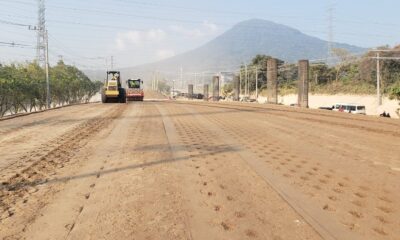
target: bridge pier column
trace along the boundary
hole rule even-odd
[[[308,108],[309,106],[309,61],[307,60],[300,60],[298,64],[298,106],[304,108]]]
[[[236,101],[239,101],[240,99],[240,77],[236,75],[235,74],[233,81],[234,81],[233,84],[234,99],[232,100]]]
[[[273,58],[267,60],[267,93],[268,97],[267,102],[271,104],[277,104],[278,102],[278,82],[277,78],[278,78],[277,60]]]
[[[193,99],[193,84],[189,84],[188,87],[188,99]]]
[[[204,101],[208,101],[209,97],[209,85],[207,84],[204,85],[203,99]]]
[[[220,89],[219,76],[214,76],[213,79],[213,101],[219,101],[219,91]]]

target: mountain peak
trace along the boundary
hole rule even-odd
[[[260,37],[271,36],[269,37],[276,36],[273,38],[279,38],[294,37],[294,35],[305,35],[298,30],[291,27],[270,21],[256,18],[257,19],[252,19],[240,22],[241,23],[236,24],[233,28],[229,30],[221,36],[225,36],[241,34],[245,34],[256,37],[257,40]]]
[[[141,69],[148,68],[155,68],[162,70],[178,69],[182,66],[187,71],[209,71],[214,68],[216,72],[229,69],[236,69],[241,63],[250,61],[256,54],[263,54],[275,57],[288,62],[295,62],[300,59],[321,59],[327,57],[328,45],[326,41],[307,35],[291,27],[270,21],[256,18],[244,21],[239,23],[223,34],[203,46],[191,51],[154,64],[149,64],[141,67]],[[346,49],[351,52],[363,52],[365,49],[345,44],[333,43],[336,47]]]
[[[279,24],[272,21],[266,20],[265,19],[253,18],[254,19],[245,20],[236,24],[234,27],[237,26],[249,26],[256,25],[265,26],[272,25],[276,25],[285,26],[280,24]]]

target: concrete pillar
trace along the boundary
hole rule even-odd
[[[206,101],[208,101],[209,95],[209,86],[210,85],[206,84],[204,86],[204,91],[203,96],[204,94],[203,99]]]
[[[193,99],[193,84],[189,84],[188,87],[188,99]]]
[[[272,58],[267,60],[267,92],[268,100],[267,98],[268,103],[273,104],[277,104],[278,102],[278,83],[277,76],[278,78],[277,60]]]
[[[214,76],[213,79],[213,96],[212,94],[213,98],[213,101],[219,101],[219,93],[220,91],[219,86],[220,88],[219,83],[219,76]]]
[[[240,91],[240,77],[236,75],[235,74],[233,81],[233,100],[235,101],[239,101],[240,99],[240,95],[239,97]]]
[[[304,108],[308,108],[309,106],[308,100],[309,84],[309,61],[307,60],[300,60],[298,64],[298,91],[298,106]]]

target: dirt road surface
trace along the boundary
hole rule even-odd
[[[400,121],[327,112],[257,104],[170,101],[155,93],[146,93],[148,101],[123,104],[92,104],[69,107],[26,116],[0,122],[0,239],[271,239],[275,240],[290,239],[383,239],[394,240],[400,238]]]

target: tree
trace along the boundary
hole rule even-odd
[[[400,101],[400,84],[398,83],[397,85],[392,87],[389,92],[390,96],[390,99],[395,99]]]
[[[257,54],[251,61],[251,65],[250,63],[247,67],[248,71],[247,70],[249,81],[249,88],[250,92],[255,91],[256,87],[256,72],[258,75],[258,88],[261,89],[266,86],[267,80],[267,60],[273,58],[273,57],[267,55]],[[245,66],[242,65],[240,69],[240,73],[242,76],[242,90],[245,86]],[[277,59],[278,64],[277,62],[278,67],[284,64],[284,61]],[[285,78],[286,77],[281,77],[280,79],[278,76],[278,81],[282,80],[282,82]]]
[[[320,63],[316,64],[311,64],[310,67],[310,76],[311,80],[315,85],[324,84],[325,84],[331,81],[335,77],[335,73],[331,71],[333,70],[326,64],[324,63]]]
[[[389,95],[390,99],[396,99],[396,100],[400,101],[400,81],[395,84],[397,85],[392,86],[389,91]],[[396,111],[396,113],[400,118],[400,109],[399,107]],[[399,105],[400,105],[400,103],[399,101]]]
[[[158,84],[158,89],[159,91],[168,95],[170,92],[171,87],[168,85],[166,80],[164,79],[163,79],[159,81]]]
[[[339,81],[342,72],[341,71],[343,67],[356,59],[356,58],[349,53],[348,50],[340,48],[335,48],[333,49],[332,50],[333,54],[338,58],[338,63],[335,65],[336,71],[335,81]]]
[[[0,117],[8,113],[14,114],[23,111],[28,112],[46,107],[46,83],[44,70],[35,62],[29,63],[5,65],[0,65]],[[64,62],[60,61],[57,65],[49,69],[50,77],[51,99],[52,105],[54,106],[80,102],[88,102],[100,89],[102,82],[93,82],[81,71],[75,67],[66,65]]]
[[[233,91],[233,83],[227,83],[229,84],[225,84],[222,88],[222,93],[223,97],[227,97],[231,95]]]

